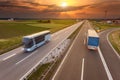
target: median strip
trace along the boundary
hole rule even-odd
[[[41,65],[42,61],[46,60],[46,58],[48,58],[48,56],[50,56],[54,50],[56,51],[56,49],[58,49],[61,46],[62,48],[66,48],[61,46],[63,44],[65,46],[65,43],[64,42],[66,42],[66,40],[68,41],[68,38],[70,35],[67,35],[65,38],[65,39],[62,40],[59,44],[57,44],[57,46],[51,50],[45,57],[42,58],[35,66],[33,66],[27,73],[24,74],[20,79],[20,80],[27,79],[32,74],[32,72],[36,71],[36,70],[38,66],[41,66],[42,64]],[[80,27],[80,25],[82,25],[83,24],[83,22],[78,23],[71,26],[72,28],[69,27],[65,29],[67,29],[70,30],[70,33],[69,34],[72,34],[74,31],[78,29],[78,27]],[[71,31],[71,30],[73,30]],[[69,28],[70,28],[70,29]],[[62,31],[62,30],[61,30]],[[57,57],[57,56],[56,56]],[[48,59],[47,60],[48,60]]]
[[[55,78],[60,70],[62,66],[67,58],[70,52],[70,51],[72,48],[75,42],[75,41],[78,37],[80,33],[79,31],[76,37],[75,36],[75,32],[73,34],[68,37],[71,38],[75,38],[73,41],[73,42],[67,52],[60,65],[52,78],[52,80],[55,80]],[[80,29],[75,30],[78,31]],[[82,26],[82,25],[81,24],[81,26]]]

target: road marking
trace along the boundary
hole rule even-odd
[[[81,76],[81,80],[83,80],[84,74],[84,57],[82,60],[82,67]]]
[[[71,45],[68,51],[65,56],[60,65],[55,73],[55,74],[52,79],[53,80],[55,80],[55,78],[57,75],[57,74],[60,70],[63,64],[67,58],[68,54],[69,56],[70,51],[72,48],[75,42],[75,41],[78,37],[80,33],[80,31],[78,34]]]
[[[68,36],[66,36],[66,38],[61,41],[59,44],[58,43],[56,47],[55,47],[49,52],[48,53],[47,55],[42,58],[39,62],[28,71],[27,70],[27,74],[26,72],[19,80],[22,80],[28,76],[33,70],[34,69],[41,63],[41,60],[42,62],[44,58],[49,55],[49,53],[51,53],[52,50],[53,50],[65,40],[66,39],[67,39],[67,37],[70,37]],[[76,27],[75,29],[72,31],[74,31],[81,25],[83,24],[83,20],[82,22],[79,22],[79,24],[77,22],[77,25],[75,27],[75,25],[74,23],[74,26],[72,26],[69,28],[73,27],[71,28]],[[70,35],[71,34],[74,33],[71,31]],[[78,25],[80,25],[78,26],[77,26]],[[74,41],[73,40],[73,42],[74,42]]]
[[[102,62],[106,72],[109,80],[113,80],[112,76],[107,65],[105,60],[99,47],[98,46],[98,51]]]
[[[3,59],[3,61],[4,61],[16,55],[17,54],[13,54]]]
[[[86,44],[86,40],[84,38],[84,44]]]
[[[22,62],[26,59],[28,58],[37,52],[39,51],[37,49],[36,51],[24,58],[18,62],[17,61],[16,65]]]
[[[120,59],[120,55],[118,53],[114,48],[108,38],[108,37],[111,32],[116,31],[116,29],[113,30],[107,33],[107,40],[109,44],[119,59]],[[99,35],[103,34],[105,31],[103,31],[99,33]],[[117,28],[117,30],[120,30],[120,28]]]
[[[87,36],[87,32],[85,32],[85,38]]]
[[[109,34],[114,31],[117,31],[115,30],[112,31],[107,34],[107,40],[109,44],[115,53],[120,60],[120,55],[118,53],[114,48],[108,38]]]

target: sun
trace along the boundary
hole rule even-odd
[[[62,2],[61,5],[63,7],[67,7],[69,5],[65,2]]]

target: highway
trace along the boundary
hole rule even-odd
[[[91,28],[91,25],[87,20],[81,29],[79,33],[75,39],[61,63],[54,75],[53,74],[52,80],[120,80],[120,59],[116,54],[109,44],[108,39],[107,41],[107,36],[110,31],[113,30],[113,29],[102,32],[98,35],[100,35],[100,46],[97,51],[88,50],[86,44],[86,38],[87,30]]]
[[[113,31],[115,30],[118,30],[119,29],[120,31],[119,27],[118,29],[117,28],[115,29],[109,29],[100,33],[100,47],[102,51],[104,57],[108,66],[114,80],[120,80],[120,56],[116,54],[119,54],[115,52],[115,50],[111,47],[107,37],[108,37],[108,34]]]
[[[35,65],[46,55],[54,48],[63,40],[66,38],[72,33],[81,25],[82,25],[83,21],[80,22],[75,24],[69,27],[59,31],[53,34],[52,35],[52,40],[50,42],[43,46],[31,53],[23,53],[21,49],[22,49],[22,47],[18,48],[7,53],[0,56],[0,80],[18,80],[22,78],[20,77],[22,77]]]

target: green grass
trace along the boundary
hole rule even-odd
[[[75,23],[75,20],[49,20],[52,22],[48,23],[40,23],[39,20],[25,20],[9,21],[4,21],[0,20],[0,54],[1,54],[8,51],[9,50],[13,49],[17,47],[22,43],[22,36],[23,36],[35,33],[46,30],[50,30],[53,33],[64,28],[69,27],[67,26],[71,25]],[[45,21],[44,19],[43,22]]]
[[[76,20],[52,20],[52,23],[63,24],[68,25],[72,25],[70,24],[76,23]]]
[[[0,39],[0,53],[6,52],[20,46],[21,45],[22,45],[21,41],[21,37],[13,37],[15,38],[4,39]]]
[[[3,39],[15,37],[22,36],[30,34],[37,32],[39,32],[45,30],[50,28],[39,27],[36,27],[30,26],[26,24],[18,23],[10,23],[6,24],[2,23],[1,25],[0,23],[0,39]]]
[[[119,28],[120,26],[120,25],[112,24],[108,24],[104,22],[98,22],[94,21],[92,22],[93,24],[93,28],[96,30],[102,31],[107,29],[114,28]]]
[[[61,24],[50,23],[44,24],[46,23],[42,24],[44,23],[40,24],[29,24],[27,25],[38,27],[44,28],[48,29],[53,33],[64,28],[68,26],[69,25]]]
[[[50,63],[46,63],[48,64],[44,64],[40,67],[33,73],[32,74],[27,80],[40,80],[40,78],[44,72],[50,65]]]
[[[77,23],[76,22],[75,20],[51,20],[51,23],[43,23],[31,24],[27,24],[31,26],[40,27],[47,28],[53,33],[66,27],[73,24],[73,23]],[[45,21],[45,20],[44,19],[44,21]]]
[[[111,43],[115,49],[119,54],[120,56],[120,30],[112,32],[109,36],[109,39]]]

